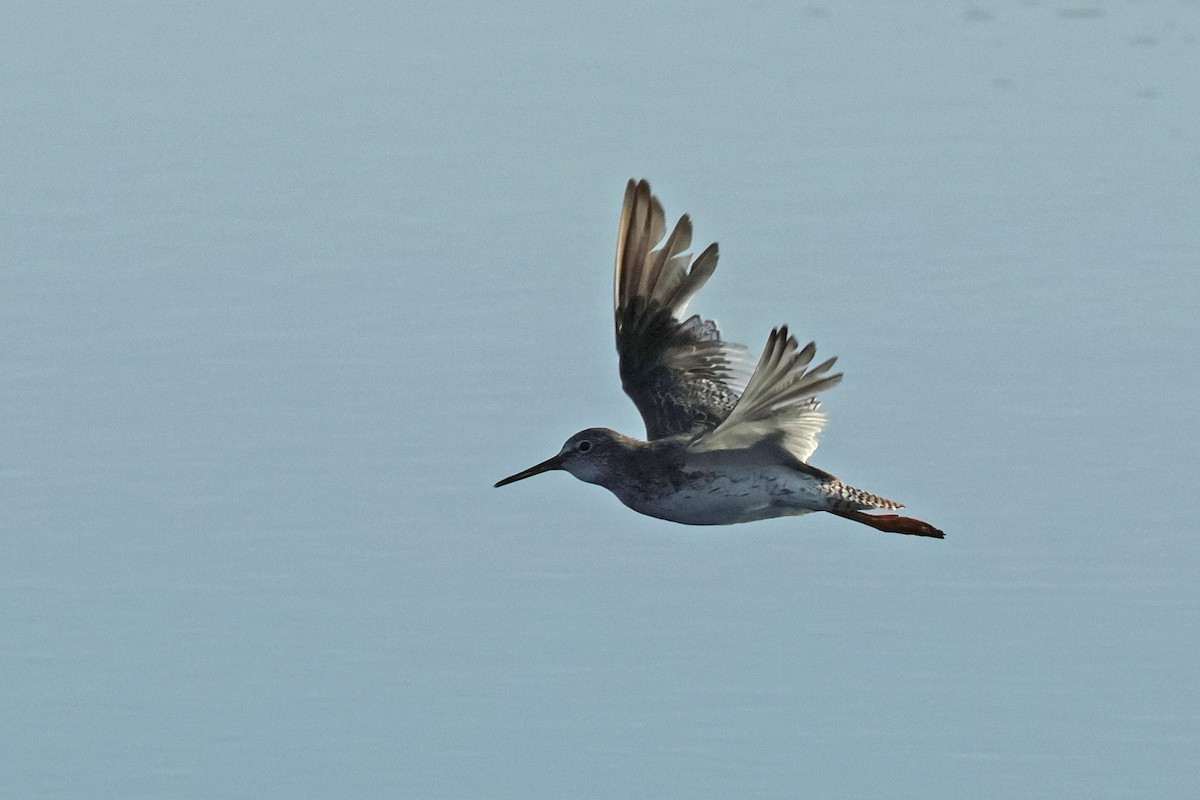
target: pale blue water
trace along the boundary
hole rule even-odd
[[[1200,271],[1200,6],[1194,2],[756,4],[728,17],[686,5],[209,5],[132,3],[13,8],[0,34],[0,797],[893,798],[1187,798],[1200,780],[1200,544],[1195,519]],[[847,380],[826,399],[832,421],[813,462],[947,529],[944,543],[881,534],[821,515],[722,529],[689,529],[634,515],[602,491],[557,474],[496,491],[492,481],[552,454],[573,430],[597,424],[641,434],[637,413],[620,391],[610,331],[611,251],[624,180],[647,176],[672,214],[692,213],[701,242],[720,239],[723,265],[694,306],[755,350],[779,321],[841,357]]]

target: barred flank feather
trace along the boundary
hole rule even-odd
[[[835,508],[860,510],[869,509],[901,509],[904,505],[838,481],[834,481],[824,487],[830,496]]]

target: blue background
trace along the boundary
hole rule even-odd
[[[30,3],[7,15],[0,36],[0,789],[4,797],[884,798],[1187,798],[1200,782],[1200,546],[1195,519],[1200,276],[1200,6],[1195,2],[764,3],[734,14],[688,4]],[[605,492],[556,473],[497,492],[492,481],[553,454],[573,430],[600,424],[640,436],[640,419],[620,390],[611,338],[611,258],[621,194],[628,176],[649,177],[671,216],[692,213],[699,245],[720,240],[722,266],[693,306],[757,352],[771,325],[786,322],[846,370],[815,465],[905,504],[949,533],[945,542],[886,535],[823,514],[713,530],[686,528],[635,515]]]

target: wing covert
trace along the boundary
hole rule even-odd
[[[829,374],[836,357],[809,368],[817,349],[812,341],[802,348],[784,325],[772,330],[762,355],[737,404],[719,426],[691,444],[698,451],[746,448],[764,440],[774,440],[799,460],[805,463],[817,446],[817,439],[826,422],[817,394],[836,385],[843,377],[841,373]]]

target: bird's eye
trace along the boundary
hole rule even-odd
[[[577,448],[579,452],[584,453],[588,452],[593,447],[590,441],[585,440],[580,442],[579,441]]]

